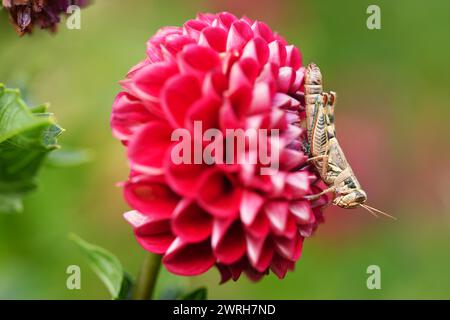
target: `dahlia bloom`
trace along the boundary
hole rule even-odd
[[[144,249],[163,256],[163,264],[172,273],[189,276],[202,274],[214,266],[220,271],[223,283],[230,279],[237,280],[243,272],[252,280],[257,280],[271,271],[281,279],[293,268],[301,253],[304,239],[310,236],[323,219],[321,210],[329,201],[326,195],[313,202],[303,199],[307,195],[315,194],[323,190],[324,186],[307,162],[307,157],[302,148],[307,133],[298,125],[305,117],[301,107],[304,71],[300,52],[262,22],[250,20],[246,17],[239,19],[228,12],[216,14],[201,14],[181,27],[166,27],[161,29],[148,41],[146,58],[131,69],[121,84],[124,90],[117,95],[113,107],[111,121],[113,133],[126,147],[131,170],[129,178],[123,185],[125,200],[135,210],[125,213],[125,219],[132,225],[137,240]],[[182,128],[193,131],[193,121],[201,121],[204,130],[209,128],[228,129],[279,129],[279,139],[269,139],[266,146],[271,150],[279,150],[278,169],[265,176],[260,173],[261,163],[225,164],[175,164],[171,157],[174,146],[171,135],[175,129]],[[253,152],[246,147],[244,153]]]
[[[81,7],[86,6],[89,2],[89,0],[2,0],[3,7],[9,12],[10,19],[19,34],[22,35],[26,33],[31,33],[35,25],[39,26],[42,29],[49,29],[52,31],[56,31],[57,26],[60,21],[60,15],[66,13],[68,7],[72,5],[76,5]]]

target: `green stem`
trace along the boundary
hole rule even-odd
[[[152,253],[148,253],[145,257],[138,277],[136,283],[133,295],[133,300],[147,300],[152,299],[154,290],[157,280],[159,271],[161,264],[161,256]]]

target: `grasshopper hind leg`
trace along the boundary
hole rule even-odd
[[[333,186],[331,187],[330,187],[317,194],[305,196],[304,198],[307,200],[311,201],[316,200],[322,196],[328,193],[332,192],[334,193],[337,187]]]

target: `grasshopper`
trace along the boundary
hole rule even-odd
[[[313,163],[321,178],[328,187],[320,193],[315,195],[309,196],[308,199],[313,200],[329,192],[333,192],[335,197],[332,203],[337,206],[347,209],[351,208],[362,207],[375,216],[379,213],[392,218],[393,217],[375,208],[366,205],[367,197],[366,193],[362,188],[345,156],[343,151],[336,137],[334,115],[334,109],[336,101],[336,92],[323,92],[322,74],[319,68],[311,62],[306,69],[305,76],[305,103],[307,136],[308,144],[307,149],[309,153],[309,161]]]

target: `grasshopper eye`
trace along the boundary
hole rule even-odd
[[[362,190],[355,190],[354,193],[355,193],[355,197],[354,202],[356,202],[357,204],[361,204],[367,201],[367,197],[366,193]]]

